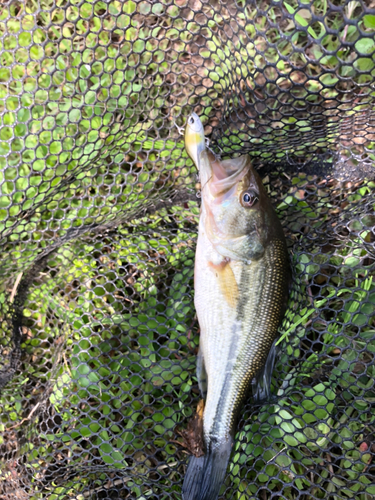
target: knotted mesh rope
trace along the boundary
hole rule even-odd
[[[193,305],[193,268],[199,206],[196,172],[178,132],[192,109],[200,115],[212,148],[224,158],[248,152],[262,176],[285,229],[294,271],[294,286],[281,332],[283,339],[275,367],[271,400],[255,407],[250,398],[243,412],[221,499],[342,499],[371,500],[375,494],[374,284],[375,34],[375,3],[371,1],[199,1],[105,1],[27,0],[3,2],[0,7],[0,233],[1,237],[0,340],[0,499],[179,499],[189,452],[183,434],[200,398],[194,371],[200,334]]]

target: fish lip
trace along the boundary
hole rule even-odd
[[[221,162],[211,161],[212,177],[210,185],[210,190],[213,196],[217,196],[225,192],[229,192],[246,174],[248,170],[247,167],[247,156],[243,155],[236,168],[233,168],[233,160],[225,160]]]
[[[229,178],[233,176],[238,175],[241,171],[245,169],[247,163],[248,157],[247,155],[243,155],[233,160],[233,159],[224,160],[219,162],[214,161],[212,165],[214,169],[220,167],[223,175],[224,172],[224,177]],[[239,164],[233,168],[233,166],[235,162]]]

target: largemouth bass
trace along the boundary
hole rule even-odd
[[[206,148],[203,125],[194,112],[188,119],[185,131],[185,148],[199,171],[202,200],[195,263],[195,306],[200,327],[200,343],[197,364],[197,376],[201,392],[206,401],[203,417],[203,435],[205,455],[201,457],[192,456],[187,469],[182,492],[183,500],[216,500],[225,475],[233,444],[238,414],[252,384],[256,385],[263,381],[269,386],[273,366],[274,344],[280,323],[285,312],[291,275],[285,237],[279,220],[272,206],[258,173],[252,168],[249,155],[230,160],[220,161]],[[265,394],[266,387],[254,392],[260,400]]]

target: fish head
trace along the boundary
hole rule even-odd
[[[262,257],[268,242],[275,236],[280,236],[280,223],[275,213],[259,175],[252,166],[249,155],[245,155],[234,159],[221,161],[211,156],[210,161],[211,175],[206,185],[202,190],[202,197],[205,209],[205,226],[207,235],[217,252],[228,260],[238,260],[249,263]]]
[[[227,260],[237,260],[248,262],[261,257],[269,240],[276,236],[283,238],[281,226],[259,175],[252,166],[250,157],[246,155],[223,161],[217,158],[211,151],[207,150],[203,124],[196,113],[192,113],[188,118],[185,130],[185,149],[194,162],[199,172],[201,187],[202,202],[201,223],[208,238],[219,255]]]

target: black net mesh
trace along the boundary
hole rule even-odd
[[[0,105],[0,232],[1,236],[0,341],[0,499],[60,499],[179,498],[189,453],[183,433],[200,400],[195,371],[199,331],[193,303],[194,250],[199,216],[199,190],[195,168],[187,155],[176,125],[183,126],[192,109],[200,115],[213,149],[225,158],[249,152],[285,228],[294,272],[294,284],[282,331],[284,340],[275,367],[270,400],[256,407],[250,399],[243,411],[221,499],[373,499],[375,495],[375,399],[374,376],[375,330],[374,244],[375,74],[375,1],[234,1],[230,0],[118,1],[29,0],[3,2],[0,7]]]

